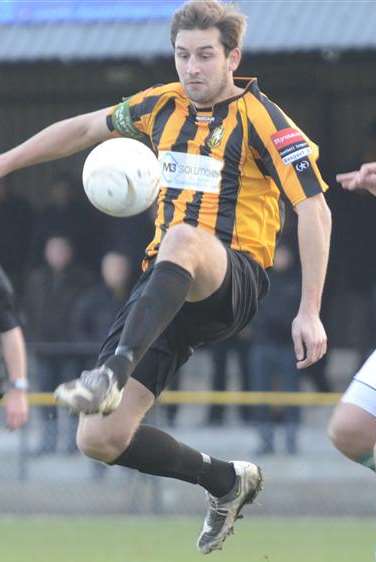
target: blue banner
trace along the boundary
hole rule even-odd
[[[168,19],[176,9],[183,4],[183,0],[80,0],[0,0],[0,24],[17,24],[49,22],[84,22],[107,21],[134,21],[148,19]]]

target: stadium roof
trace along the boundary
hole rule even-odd
[[[29,0],[0,0],[0,62],[18,62],[59,60],[96,60],[167,56],[171,54],[169,39],[169,16],[183,2],[177,1],[147,1],[105,2],[68,0],[64,11],[59,10],[60,3],[48,2]],[[237,2],[248,17],[248,31],[244,47],[247,52],[262,53],[364,49],[376,49],[376,0],[253,0]],[[100,10],[99,6],[106,6],[106,11]],[[12,11],[8,6],[18,7]]]

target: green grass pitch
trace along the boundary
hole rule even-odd
[[[137,518],[133,517],[83,518],[0,518],[0,530],[1,560],[5,562],[23,562],[29,560],[37,562],[194,562],[206,559],[196,551],[195,543],[202,521],[197,518]],[[210,554],[209,561],[216,562],[358,562],[374,561],[374,553],[376,546],[376,523],[369,519],[292,519],[253,519],[249,517],[237,523],[235,535],[226,541],[223,551]]]

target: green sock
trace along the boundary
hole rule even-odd
[[[375,459],[373,453],[367,453],[356,459],[356,462],[376,472],[375,461]]]

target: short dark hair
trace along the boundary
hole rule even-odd
[[[220,38],[224,48],[226,56],[235,48],[240,47],[242,42],[246,27],[246,16],[240,13],[232,4],[228,4],[215,0],[190,0],[183,5],[180,9],[176,11],[172,19],[170,35],[172,45],[175,47],[176,38],[179,31],[184,30],[201,29],[203,30],[215,27],[220,31]]]

